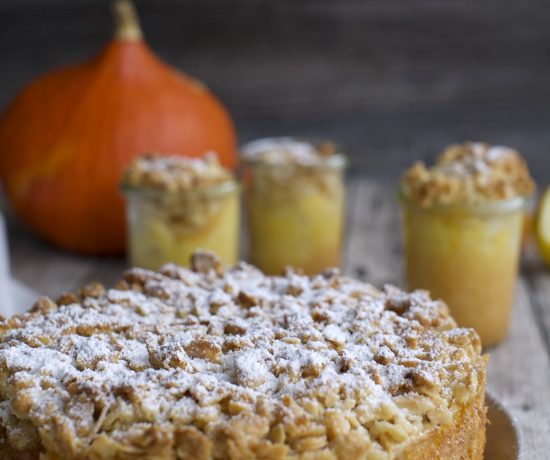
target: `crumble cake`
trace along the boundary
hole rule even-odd
[[[158,272],[141,269],[129,269],[113,290],[96,284],[56,300],[40,299],[28,313],[3,320],[0,325],[1,454],[4,459],[184,459],[195,460],[220,459],[482,459],[485,434],[484,382],[486,359],[480,355],[480,341],[473,330],[457,328],[444,303],[432,300],[425,291],[406,293],[390,285],[378,290],[367,284],[340,275],[334,268],[309,278],[289,269],[279,277],[267,277],[255,268],[242,262],[226,270],[210,253],[194,254],[191,270],[168,264]]]

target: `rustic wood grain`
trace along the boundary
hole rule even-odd
[[[488,388],[517,419],[522,429],[525,443],[525,459],[547,459],[550,436],[550,366],[548,354],[535,321],[525,280],[521,279],[518,284],[515,307],[512,314],[510,331],[506,340],[489,351],[490,359],[488,374]]]
[[[292,134],[325,136],[340,141],[352,155],[355,169],[363,173],[394,175],[412,159],[430,157],[448,143],[464,139],[478,139],[515,146],[523,150],[540,181],[550,181],[550,84],[550,27],[550,3],[545,0],[456,0],[452,2],[395,0],[388,2],[372,0],[135,0],[151,47],[169,62],[206,82],[225,102],[235,118],[242,141],[261,135]],[[53,67],[84,59],[98,51],[111,35],[112,24],[107,0],[3,0],[0,4],[0,55],[3,61],[0,76],[0,106],[4,105],[24,82]]]
[[[535,318],[547,349],[550,350],[550,268],[544,264],[537,254],[533,244],[528,247],[524,265],[524,271]]]
[[[396,191],[394,187],[378,183],[374,181],[357,180],[351,185],[355,189],[350,206],[351,218],[349,224],[349,236],[346,248],[345,260],[347,273],[378,286],[388,283],[399,285],[401,280],[401,272],[400,251],[398,205]]]

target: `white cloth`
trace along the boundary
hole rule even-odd
[[[0,315],[9,316],[14,313],[10,312],[13,307],[11,298],[12,296],[12,291],[11,282],[9,274],[9,259],[7,243],[6,230],[4,219],[0,212]]]
[[[32,306],[38,295],[20,282],[10,277],[9,266],[9,257],[5,223],[2,215],[0,212],[0,315],[7,317],[26,311]]]

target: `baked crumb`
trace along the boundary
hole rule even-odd
[[[406,197],[424,208],[439,204],[443,205],[456,204],[474,204],[529,196],[534,192],[535,184],[529,173],[526,163],[516,150],[501,146],[493,146],[478,142],[450,145],[441,153],[434,166],[428,167],[420,162],[409,168],[401,178],[401,191]]]
[[[175,155],[165,156],[152,153],[143,154],[133,161],[127,168],[123,176],[122,186],[132,188],[144,188],[168,192],[179,192],[209,187],[226,183],[232,181],[232,173],[220,164],[217,155],[212,151],[199,158],[184,157]]]
[[[334,268],[309,278],[288,269],[283,276],[268,277],[244,262],[223,270],[211,254],[194,257],[195,271],[168,264],[158,272],[135,268],[127,271],[116,289],[105,289],[98,284],[67,297],[59,304],[43,299],[28,313],[0,321],[0,430],[3,444],[16,452],[32,448],[60,458],[135,459],[354,458],[353,452],[360,452],[368,458],[391,459],[403,448],[435,428],[450,424],[454,415],[482,391],[485,360],[480,355],[480,340],[473,330],[457,328],[444,303],[432,300],[425,291],[406,293],[391,285],[379,290],[370,285],[340,275]]]
[[[289,137],[282,137],[278,138],[271,138],[259,139],[245,145],[242,152],[242,157],[245,162],[262,163],[273,165],[293,165],[306,167],[309,166],[317,166],[342,161],[342,156],[338,153],[335,145],[330,142],[325,142],[317,144],[310,142]]]

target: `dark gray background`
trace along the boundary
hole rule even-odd
[[[352,156],[353,172],[395,178],[406,164],[417,158],[431,158],[442,146],[457,140],[471,139],[511,145],[524,151],[539,182],[550,180],[550,2],[544,0],[183,0],[137,0],[145,34],[151,46],[169,62],[208,84],[226,104],[236,120],[241,141],[258,136],[286,134],[323,136],[341,142]],[[108,1],[86,0],[4,0],[0,2],[0,105],[4,106],[17,89],[34,76],[56,66],[80,60],[97,52],[110,37],[112,26]]]

